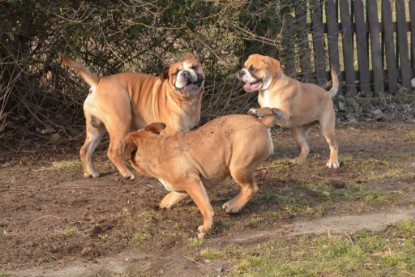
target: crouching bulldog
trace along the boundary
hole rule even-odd
[[[186,133],[180,132],[173,135],[164,135],[160,133],[167,127],[162,123],[153,123],[145,128],[128,134],[125,140],[124,156],[140,174],[158,179],[170,193],[165,196],[159,204],[160,208],[170,208],[180,201],[189,196],[197,205],[203,217],[203,224],[199,228],[199,238],[203,238],[206,233],[211,229],[213,222],[213,210],[203,183],[205,181],[219,181],[229,176],[239,185],[241,189],[238,195],[223,205],[223,209],[228,213],[238,213],[245,205],[258,191],[258,187],[254,179],[254,172],[258,165],[273,153],[273,145],[269,129],[281,115],[279,109],[267,109],[251,110],[250,113],[257,116],[243,115],[228,115],[214,119],[196,130]]]
[[[124,163],[122,152],[125,137],[131,128],[135,129],[142,128],[153,122],[164,122],[167,126],[162,132],[169,134],[179,131],[187,131],[196,125],[200,119],[201,101],[203,92],[204,76],[202,67],[198,60],[191,55],[187,55],[178,62],[164,68],[160,77],[138,73],[121,73],[100,78],[88,70],[85,66],[62,56],[62,61],[71,68],[77,70],[90,87],[89,93],[83,105],[86,122],[86,140],[80,151],[80,155],[85,177],[98,177],[99,173],[92,167],[92,155],[107,130],[109,134],[110,142],[107,154],[109,158],[124,178],[134,179],[134,175],[128,169]]]
[[[239,79],[245,83],[244,88],[245,92],[259,92],[258,101],[261,107],[268,107],[277,108],[283,113],[283,118],[276,123],[283,127],[290,127],[294,128],[295,137],[301,148],[301,153],[295,159],[291,160],[294,163],[299,163],[305,160],[309,152],[309,147],[307,141],[307,133],[312,126],[319,123],[330,149],[330,157],[327,163],[328,168],[339,168],[338,155],[338,146],[335,137],[335,113],[332,99],[337,93],[339,86],[338,78],[336,72],[332,69],[331,73],[332,79],[332,87],[329,92],[314,84],[304,83],[285,75],[281,69],[279,61],[271,57],[254,54],[249,57],[244,64],[244,68],[239,73]]]

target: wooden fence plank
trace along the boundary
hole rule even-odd
[[[284,59],[284,72],[289,76],[295,77],[296,75],[295,60],[296,62],[295,55],[295,43],[296,39],[294,39],[291,37],[286,35],[282,37],[282,44],[284,53],[284,57],[285,56],[289,58]],[[295,29],[295,20],[294,16],[289,13],[284,17],[285,25],[285,32],[288,34],[293,34]],[[286,9],[291,9],[291,7],[287,7]]]
[[[405,0],[396,0],[395,5],[396,5],[396,9],[397,19],[397,29],[398,47],[399,51],[400,65],[402,85],[406,88],[411,89],[411,81],[410,66],[408,54],[408,47],[407,28],[405,10]]]
[[[324,36],[322,20],[322,7],[318,0],[317,5],[312,7],[311,11],[312,21],[312,32],[314,51],[314,59],[316,72],[317,82],[320,86],[327,82],[326,75],[326,64],[324,46]]]
[[[311,64],[310,60],[311,54],[308,37],[308,32],[300,32],[300,41],[304,41],[299,46],[300,51],[299,52],[300,66],[304,81],[309,82],[312,80],[311,73]],[[296,5],[295,11],[296,21],[299,27],[304,30],[307,30],[307,11],[305,5]]]
[[[357,56],[358,57],[359,73],[360,89],[363,93],[368,94],[370,93],[370,77],[369,73],[368,52],[368,46],[367,42],[368,38],[367,29],[367,25],[365,21],[365,13],[364,9],[363,0],[355,0],[354,5],[356,32]]]
[[[410,16],[411,40],[411,44],[412,62],[412,72],[414,79],[415,77],[415,0],[410,0],[409,5]]]
[[[336,0],[326,0],[325,9],[326,7],[326,16],[328,47],[329,62],[331,66],[335,69],[338,74],[339,82],[342,83],[342,77],[340,73],[339,49],[338,42],[339,27],[338,22],[337,11],[337,7]]]
[[[346,85],[346,91],[348,95],[356,95],[355,79],[354,70],[353,39],[351,27],[351,19],[349,9],[350,8],[349,4],[349,0],[340,0],[340,8],[342,31],[343,41],[343,48],[344,62]]]
[[[378,9],[377,0],[368,0],[367,3],[368,17],[370,37],[371,53],[373,73],[374,85],[374,91],[376,94],[384,92],[383,77],[382,52],[381,54],[379,29],[378,14]]]
[[[386,61],[388,78],[389,92],[394,93],[398,90],[397,82],[398,76],[396,58],[395,51],[395,47],[394,43],[395,41],[393,32],[394,32],[393,28],[392,13],[391,4],[390,0],[382,0],[382,20],[384,32],[385,50]]]

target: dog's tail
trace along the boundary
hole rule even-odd
[[[86,83],[92,87],[96,87],[99,81],[99,77],[93,73],[87,68],[82,64],[72,60],[62,55],[61,59],[64,64],[73,69],[77,70],[85,81]]]
[[[248,111],[248,115],[250,115],[258,118],[262,123],[265,127],[270,128],[277,124],[277,123],[283,119],[283,112],[279,109],[275,108],[263,107],[265,108],[253,109],[253,108]]]
[[[338,76],[333,66],[331,66],[331,72],[332,82],[332,86],[329,92],[333,98],[336,95],[339,89],[339,81]]]

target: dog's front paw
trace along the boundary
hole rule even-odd
[[[232,199],[231,201],[227,202],[224,205],[223,203],[222,209],[227,213],[238,213],[240,211],[240,207],[239,207],[232,203]]]
[[[88,172],[84,172],[84,177],[87,178],[97,178],[101,175],[99,173],[94,171],[95,172],[90,173]]]
[[[198,234],[198,238],[199,240],[203,240],[206,234],[205,232],[199,232]]]
[[[202,225],[198,227],[198,231],[199,231],[198,235],[198,239],[202,240],[211,228],[211,225],[209,226]]]
[[[252,116],[256,116],[257,112],[257,109],[253,108],[249,109],[249,110],[247,114]]]
[[[328,168],[331,168],[336,169],[340,167],[340,165],[338,161],[332,162],[333,161],[328,161],[326,165],[327,165]]]
[[[305,162],[305,158],[300,157],[296,157],[296,158],[291,159],[288,161],[292,164],[301,164]]]
[[[123,175],[123,178],[127,180],[134,180],[135,178],[134,174],[132,173],[128,173],[130,174]]]

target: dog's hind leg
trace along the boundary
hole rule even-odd
[[[327,117],[330,119],[324,120],[325,119],[320,120],[320,124],[322,132],[326,140],[329,145],[330,151],[330,157],[327,163],[327,167],[337,169],[340,165],[338,161],[338,146],[335,137],[335,116],[330,116],[332,117]]]
[[[110,144],[108,148],[107,155],[108,157],[118,170],[124,179],[134,180],[135,177],[133,173],[129,170],[128,169],[124,162],[123,155],[122,150],[123,152],[124,146],[124,138],[127,134],[128,128],[123,135],[115,137],[116,136],[111,136],[111,132],[110,135]]]
[[[243,167],[233,168],[231,167],[230,169],[232,177],[238,184],[241,188],[240,193],[235,197],[229,201],[225,203],[222,207],[223,210],[228,213],[237,213],[245,206],[248,201],[256,195],[259,189],[255,181],[252,173],[256,168],[246,168],[244,165]]]
[[[93,178],[99,177],[99,173],[94,170],[92,163],[92,155],[96,148],[99,144],[102,139],[105,132],[105,128],[102,123],[100,124],[96,123],[91,125],[92,117],[86,114],[86,137],[84,145],[80,148],[80,157],[82,164],[84,172],[84,177],[95,177]]]
[[[306,125],[299,127],[294,128],[294,134],[296,141],[300,144],[301,150],[300,154],[295,158],[290,160],[290,162],[296,164],[304,162],[309,153],[309,146],[307,142],[307,136],[308,132],[312,126],[311,123],[310,125]]]
[[[189,196],[187,193],[183,193],[177,192],[172,191],[165,196],[160,203],[159,206],[162,209],[168,209]]]

